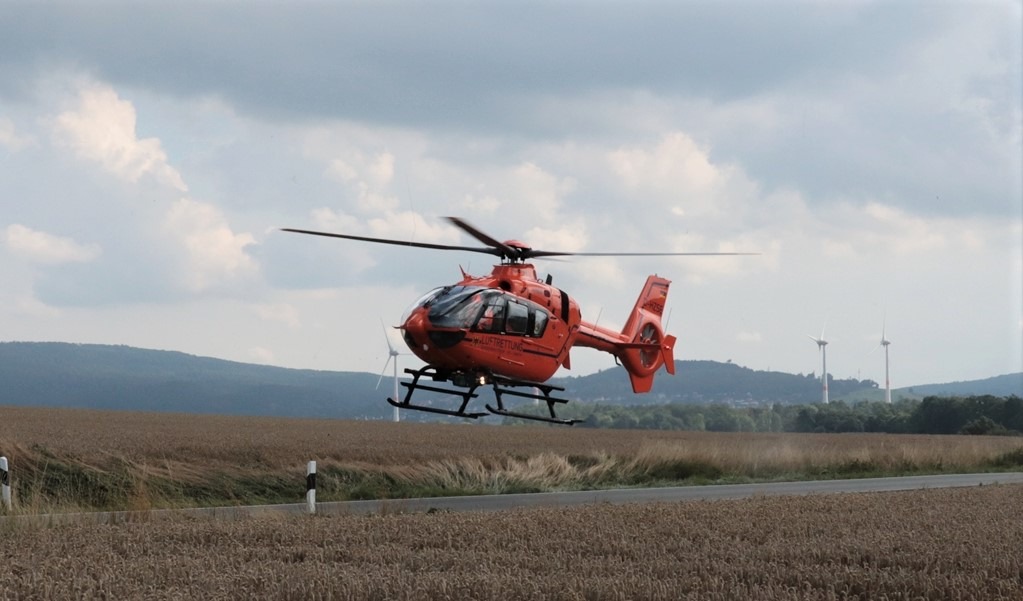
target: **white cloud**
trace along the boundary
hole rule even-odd
[[[586,224],[579,223],[578,225],[565,225],[555,228],[537,226],[532,228],[525,233],[526,239],[522,241],[538,249],[568,252],[581,252],[587,244]]]
[[[607,160],[612,173],[617,175],[621,184],[634,195],[641,195],[645,201],[666,205],[674,215],[688,217],[700,216],[719,217],[729,213],[729,208],[754,196],[757,189],[737,167],[712,162],[706,149],[699,147],[693,139],[685,133],[677,131],[666,135],[654,147],[634,146],[620,148],[607,154]]]
[[[137,121],[136,111],[132,103],[119,97],[115,90],[104,84],[84,84],[79,92],[78,105],[75,109],[61,113],[54,121],[55,133],[59,141],[72,148],[79,157],[99,163],[108,171],[128,182],[135,183],[144,175],[149,175],[160,183],[185,192],[187,187],[178,171],[170,166],[159,139],[155,138],[138,139],[136,131]]]
[[[48,305],[31,296],[25,296],[17,299],[15,306],[15,314],[32,318],[38,318],[50,320],[58,318],[62,316],[62,311],[54,307]]]
[[[819,211],[813,230],[825,238],[825,252],[834,256],[854,257],[877,251],[887,254],[914,256],[922,256],[942,250],[956,249],[960,252],[974,253],[992,245],[996,240],[999,245],[1004,239],[1006,230],[998,225],[996,220],[979,217],[965,217],[955,218],[915,213],[875,200],[845,201],[830,209]]]
[[[507,208],[525,213],[533,223],[549,223],[556,222],[563,203],[563,198],[575,190],[576,184],[572,177],[560,177],[531,162],[527,162],[514,167],[510,173],[510,181],[506,183],[508,191],[505,195]]]
[[[578,185],[574,177],[560,175],[537,159],[508,164],[499,160],[482,168],[447,165],[441,170],[447,173],[450,181],[448,188],[466,190],[454,204],[459,215],[468,216],[470,221],[479,226],[487,220],[500,222],[503,230],[490,232],[498,238],[522,236],[528,227],[538,224],[554,224],[564,221],[565,199],[577,190]],[[540,155],[540,149],[531,149],[527,154]]]
[[[212,205],[184,198],[173,204],[166,217],[166,229],[185,249],[189,261],[183,266],[185,286],[195,293],[254,276],[258,271],[258,265],[245,251],[246,247],[254,243],[254,237],[248,233],[235,233],[230,227],[220,210]]]
[[[498,210],[501,205],[500,200],[495,196],[488,194],[478,196],[471,194],[465,194],[460,204],[467,214],[472,214],[477,215],[484,214],[488,215],[493,214]]]
[[[18,134],[12,121],[8,118],[4,117],[0,117],[0,146],[4,146],[15,153],[27,147],[36,144],[32,137]]]
[[[594,296],[594,300],[599,300],[605,297],[607,290],[626,291],[622,299],[627,299],[634,291],[630,288],[642,282],[642,277],[636,272],[636,268],[632,264],[627,268],[622,265],[624,261],[613,257],[597,257],[575,262],[571,268],[560,266],[546,266],[549,270],[564,274],[568,271],[575,272],[567,275],[595,288],[599,293]],[[627,310],[623,300],[622,314]],[[578,294],[578,291],[573,290],[573,294]]]
[[[342,159],[334,159],[329,165],[326,172],[329,176],[333,177],[344,183],[349,183],[358,179],[358,172],[354,166]]]
[[[696,190],[711,190],[720,179],[718,169],[712,166],[705,152],[697,146],[689,136],[679,131],[668,135],[652,150],[640,147],[623,148],[610,153],[608,159],[612,168],[621,178],[626,185],[637,187],[658,187],[663,184],[674,183]]]
[[[293,304],[285,303],[269,303],[267,304],[260,304],[255,306],[255,312],[263,320],[280,322],[292,328],[297,328],[301,326],[301,321],[298,311]]]
[[[342,233],[348,233],[353,231],[358,227],[359,223],[358,219],[352,216],[342,212],[337,212],[328,207],[320,207],[312,211],[311,215],[315,228],[331,232]]]
[[[327,176],[348,186],[356,194],[356,205],[361,212],[368,214],[384,211],[392,211],[398,207],[398,199],[386,191],[392,182],[394,175],[395,156],[387,151],[368,156],[361,152],[355,152],[344,158],[337,158],[330,161],[325,172]]]
[[[743,343],[758,343],[762,341],[762,336],[760,332],[750,331],[740,331],[736,336],[736,340]]]
[[[457,232],[445,221],[430,219],[411,211],[386,212],[382,217],[369,219],[367,223],[371,236],[377,237],[445,244],[457,244]]]
[[[11,224],[4,230],[4,240],[9,250],[32,261],[45,264],[78,263],[84,263],[93,261],[102,254],[102,248],[96,244],[81,244],[70,238],[57,236],[44,232],[35,230],[20,224]]]
[[[275,364],[275,356],[272,350],[259,346],[248,348],[247,353],[247,357],[249,361],[262,364]]]
[[[458,244],[457,231],[445,221],[425,217],[412,211],[389,211],[380,216],[362,220],[354,216],[325,207],[313,210],[312,217],[316,228],[331,232],[397,240],[406,240],[442,244]]]
[[[379,154],[370,161],[366,169],[366,176],[370,184],[377,187],[384,187],[390,184],[394,176],[394,172],[395,156],[389,152],[384,152]]]
[[[186,17],[140,6],[132,22],[147,25],[169,68],[157,70],[140,55],[111,59],[106,37],[63,5],[54,5],[40,35],[11,38],[28,45],[2,68],[23,70],[0,90],[0,180],[5,185],[0,243],[11,261],[0,261],[3,322],[21,337],[111,342],[212,353],[244,360],[256,356],[297,367],[380,370],[387,350],[354,343],[379,336],[378,314],[391,326],[406,303],[436,284],[452,282],[459,264],[478,274],[492,258],[273,234],[255,245],[249,233],[283,225],[389,238],[477,245],[440,216],[458,214],[499,239],[515,238],[541,249],[590,251],[760,251],[759,258],[594,258],[536,264],[605,324],[624,320],[646,273],[670,278],[678,358],[730,358],[744,365],[806,371],[820,365],[816,347],[804,335],[828,320],[836,376],[878,358],[859,359],[864,332],[877,332],[885,310],[903,383],[992,375],[1002,365],[1019,370],[1021,307],[1019,6],[1010,4],[945,5],[924,15],[892,5],[858,4],[809,16],[802,4],[769,9],[774,19],[745,30],[725,10],[704,25],[712,43],[694,46],[670,28],[653,38],[649,17],[636,19],[626,30],[636,56],[685,56],[698,46],[719,68],[692,71],[630,61],[591,44],[599,35],[563,36],[556,26],[541,53],[513,44],[488,47],[490,63],[518,65],[530,78],[474,78],[439,55],[438,78],[408,78],[406,57],[423,46],[406,35],[392,45],[399,70],[346,53],[352,36],[332,36],[320,43],[353,60],[331,63],[339,75],[325,89],[316,64],[332,53],[298,56],[279,94],[266,94],[251,86],[269,74],[257,36],[184,49],[165,21]],[[213,29],[279,23],[278,13],[226,12]],[[33,238],[12,245],[3,228],[13,223],[90,239]],[[767,62],[749,70],[745,53],[709,51],[716,40],[732,48],[738,30],[745,49],[770,49]],[[573,350],[574,374],[614,363],[606,354]],[[28,317],[34,297],[59,306],[63,316]],[[82,86],[78,64],[118,79]],[[547,59],[599,56],[580,69],[560,69]],[[55,21],[75,29],[77,35],[52,44]],[[240,59],[227,71],[214,59],[225,51]],[[365,78],[343,74],[376,74],[383,87],[365,90]],[[290,34],[305,38],[316,32],[297,22]],[[482,30],[503,25],[482,11]],[[693,4],[675,15],[699,15],[706,10]]]

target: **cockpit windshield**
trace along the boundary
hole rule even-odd
[[[428,318],[431,324],[436,327],[466,329],[485,333],[508,334],[536,337],[543,336],[550,316],[546,310],[536,304],[493,288],[474,286],[450,286],[442,289],[435,294],[428,295],[420,305],[429,309]]]
[[[502,296],[502,292],[498,290],[484,287],[472,286],[454,286],[444,290],[430,301],[428,319],[436,327],[467,328],[472,327],[489,301]]]
[[[450,288],[451,287],[438,287],[423,295],[413,303],[403,312],[400,323],[404,324],[408,319],[412,312],[419,307],[428,306],[430,302]]]

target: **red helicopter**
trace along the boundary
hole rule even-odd
[[[569,425],[579,420],[557,418],[554,405],[569,402],[551,394],[564,388],[544,383],[561,367],[571,369],[570,352],[575,345],[611,353],[628,372],[634,393],[650,392],[656,371],[662,366],[673,375],[675,336],[665,334],[660,323],[671,281],[654,275],[649,276],[621,332],[617,332],[583,320],[577,302],[562,290],[554,286],[550,275],[542,282],[529,259],[566,256],[638,256],[741,255],[750,253],[597,253],[536,250],[517,240],[499,241],[459,218],[447,217],[450,222],[484,244],[484,248],[395,240],[289,228],[282,231],[368,242],[431,249],[468,251],[498,256],[501,261],[488,276],[473,277],[462,270],[462,280],[455,284],[436,288],[415,301],[402,317],[399,328],[409,349],[428,365],[418,370],[406,369],[413,381],[401,383],[408,389],[404,399],[386,399],[394,407],[473,419],[490,414]],[[462,398],[457,410],[411,403],[414,391],[423,390]],[[503,394],[546,402],[550,417],[507,410],[504,403]],[[487,412],[467,412],[469,402],[478,396],[477,389],[490,384],[493,389],[497,406],[485,405]],[[435,382],[451,382],[455,389],[420,383],[423,375]]]

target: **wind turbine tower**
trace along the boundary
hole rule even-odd
[[[822,328],[821,336],[818,338],[808,335],[810,339],[815,341],[821,353],[822,363],[822,401],[825,405],[829,403],[828,388],[826,362],[826,346],[828,343],[824,338],[824,328]]]
[[[883,323],[881,342],[880,340],[880,345],[884,347],[885,359],[885,401],[887,404],[891,404],[891,394],[889,368],[889,352],[888,348],[892,341],[887,340],[885,334],[885,327]]]
[[[388,357],[378,379],[377,387],[378,389],[389,363],[393,362],[393,379],[394,393],[393,400],[400,401],[399,392],[398,371],[397,358],[400,354],[393,346],[387,333],[387,329],[381,320],[381,324],[384,334],[388,349]],[[393,422],[400,422],[399,408],[393,407]]]

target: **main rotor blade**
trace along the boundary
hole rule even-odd
[[[727,256],[758,255],[759,253],[725,252],[585,252],[551,251],[509,247],[473,226],[463,219],[456,217],[447,217],[447,220],[480,241],[502,251],[507,257],[521,259],[567,256],[587,256],[600,257],[629,256]]]
[[[731,252],[562,252],[554,251],[530,250],[525,253],[526,257],[534,258],[555,257],[555,256],[608,257],[649,256],[747,256],[758,255],[761,253]]]
[[[281,228],[282,231],[311,235],[409,247],[443,250],[457,250],[491,255],[514,261],[521,261],[533,258],[567,257],[574,256],[584,257],[701,256],[753,256],[761,253],[733,252],[580,252],[536,250],[529,248],[520,248],[512,247],[494,238],[459,217],[446,217],[449,222],[488,246],[484,247],[471,247],[379,238],[292,228]]]
[[[501,252],[498,249],[437,244],[368,237],[300,229],[292,228],[281,228],[281,231],[311,235],[385,244],[421,248],[444,250],[457,250],[501,256]]]
[[[498,252],[493,254],[502,254],[509,258],[521,258],[522,249],[515,249],[506,245],[483,232],[470,224],[461,218],[450,216],[446,218],[449,222],[458,227],[478,240],[494,248]]]

